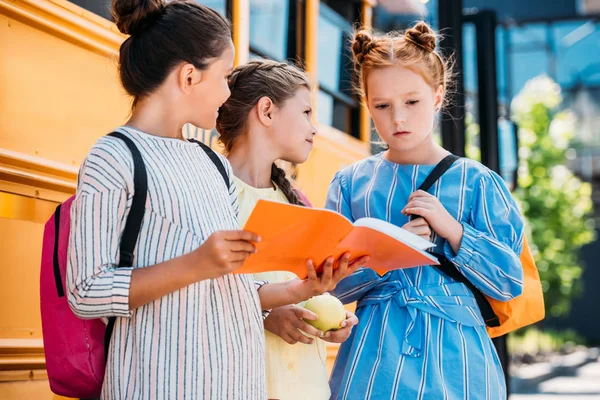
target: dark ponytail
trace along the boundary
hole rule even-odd
[[[231,41],[231,30],[228,21],[215,11],[194,1],[176,0],[168,2],[161,0],[113,0],[112,7],[113,16],[117,26],[122,33],[130,35],[121,45],[119,56],[119,69],[121,82],[126,91],[134,98],[134,107],[138,100],[154,92],[164,81],[173,68],[182,62],[190,63],[199,69],[205,69],[212,59],[219,58]]]

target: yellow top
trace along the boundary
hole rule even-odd
[[[290,400],[324,400],[329,399],[330,395],[326,366],[327,349],[325,344],[321,339],[315,338],[314,343],[310,345],[300,343],[290,345],[278,336],[265,330],[266,351],[267,390],[269,399]],[[234,176],[239,204],[239,225],[243,227],[257,202],[261,199],[284,202],[289,202],[280,189],[267,188],[259,189],[250,186]],[[282,282],[298,277],[290,272],[281,271],[279,272],[268,272],[253,275],[260,280],[266,280],[272,283]]]

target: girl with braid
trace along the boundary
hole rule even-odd
[[[228,80],[232,96],[221,106],[217,122],[217,129],[233,169],[239,204],[239,223],[243,227],[258,199],[265,199],[309,207],[305,198],[293,188],[284,171],[275,164],[276,159],[301,164],[306,161],[313,147],[313,140],[317,130],[311,119],[312,112],[310,86],[307,76],[297,68],[286,63],[263,60],[254,60],[235,69]],[[325,400],[329,398],[330,394],[325,363],[326,355],[325,341],[341,343],[349,336],[352,328],[358,321],[352,313],[347,312],[347,318],[338,331],[322,333],[301,319],[317,320],[317,315],[297,305],[287,305],[264,313],[265,318],[267,389],[269,399],[293,400],[298,399]],[[330,291],[334,288],[338,281],[352,273],[368,259],[364,258],[350,261],[351,254],[343,254],[339,260],[327,259],[323,270],[330,269],[335,262],[339,264],[332,277]],[[253,278],[272,282],[282,282],[298,278],[293,273],[281,271],[258,274]]]

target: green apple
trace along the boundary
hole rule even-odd
[[[303,307],[319,316],[317,320],[304,320],[309,324],[323,332],[340,329],[341,328],[341,324],[346,318],[346,311],[343,305],[336,297],[329,295],[321,295],[310,298],[304,305]]]

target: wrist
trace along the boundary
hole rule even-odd
[[[198,265],[200,262],[200,257],[194,253],[198,252],[196,251],[189,253],[185,254],[179,257],[180,266],[180,270],[185,280],[191,284],[207,279],[206,273],[206,268],[199,268]]]
[[[453,219],[453,223],[452,223],[447,235],[444,239],[448,242],[455,251],[459,248],[462,240],[463,232],[463,227],[461,223]]]
[[[296,304],[308,299],[310,296],[302,290],[304,285],[302,280],[297,279],[289,281],[286,285],[286,290],[287,296],[289,300],[288,304]]]

